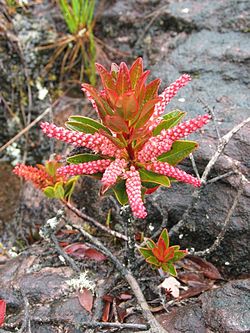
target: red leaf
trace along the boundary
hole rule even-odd
[[[87,258],[90,259],[97,261],[101,261],[106,260],[106,256],[105,256],[100,252],[94,249],[89,247],[86,245],[82,243],[75,243],[69,245],[64,248],[65,253],[76,257],[79,259]]]
[[[194,282],[198,282],[203,283],[204,281],[204,277],[202,273],[196,272],[180,272],[178,275],[178,279],[184,283],[188,285],[194,284],[192,283]]]
[[[109,320],[109,318],[111,306],[112,303],[110,302],[105,302],[104,309],[103,307],[102,321],[104,322],[108,322]]]
[[[0,300],[0,327],[4,322],[6,310],[6,302],[4,300]]]
[[[105,255],[104,255],[100,252],[94,249],[93,249],[90,248],[85,251],[85,256],[96,261],[103,261],[107,259]]]
[[[211,289],[211,286],[207,284],[203,283],[205,284],[198,284],[197,286],[189,288],[188,290],[183,292],[179,297],[178,300],[184,299],[196,296],[207,290]]]
[[[113,90],[115,89],[115,84],[112,75],[100,64],[96,63],[96,68],[100,75],[104,89],[109,88]]]
[[[120,65],[117,80],[116,85],[116,89],[119,95],[120,95],[130,90],[131,90],[131,85],[129,73],[127,66],[123,61]]]
[[[141,76],[143,71],[143,63],[142,58],[139,58],[135,60],[135,61],[132,65],[129,72],[132,86],[132,88],[135,88],[135,86],[138,80]]]
[[[83,308],[89,312],[91,312],[93,305],[93,296],[91,291],[85,288],[84,288],[81,293],[78,294],[78,298],[80,303]]]
[[[118,306],[116,308],[118,316],[119,322],[120,322],[122,323],[126,317],[127,316],[127,312],[126,309],[122,308]]]
[[[213,280],[217,280],[222,279],[222,277],[217,268],[211,263],[207,261],[206,260],[196,256],[192,256],[190,254],[187,258],[189,259],[199,266],[199,271],[203,271],[202,272],[204,275],[206,277]]]
[[[83,258],[85,257],[85,253],[88,248],[89,250],[89,247],[84,244],[80,243],[74,243],[69,245],[64,248],[65,253],[72,255],[78,258]]]

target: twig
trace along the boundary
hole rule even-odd
[[[223,174],[208,180],[206,183],[206,184],[210,184],[222,179],[229,177],[231,175],[236,173],[236,171],[230,171],[228,172]]]
[[[139,330],[146,330],[148,329],[148,325],[143,324],[127,323],[105,322],[100,322],[94,321],[92,322],[80,322],[78,326],[79,328],[79,325],[82,329],[84,327],[93,328],[118,328],[122,330],[124,329]],[[32,322],[45,323],[54,323],[56,322],[61,323],[66,322],[70,324],[67,319],[52,319],[32,317],[31,320]]]
[[[104,254],[110,259],[118,270],[126,280],[130,286],[133,291],[136,298],[142,310],[143,317],[147,320],[151,328],[151,333],[167,333],[167,331],[160,325],[152,314],[144,296],[139,285],[137,281],[133,276],[130,271],[128,271],[110,250],[103,245],[100,241],[91,235],[82,228],[76,225],[69,222],[72,227],[80,231],[82,235],[86,238]]]
[[[51,111],[52,107],[48,107],[44,112],[35,119],[27,126],[24,128],[16,135],[5,144],[1,147],[0,148],[0,152],[2,152],[4,150],[18,139],[28,131],[36,124],[45,116]]]
[[[60,221],[63,216],[64,212],[61,210],[59,210],[54,218],[48,220],[43,227],[41,227],[39,234],[46,240],[51,240],[54,244],[56,250],[65,260],[65,261],[69,263],[73,270],[79,273],[81,272],[80,268],[77,265],[75,261],[62,250],[55,235],[55,230]]]
[[[129,205],[126,205],[121,208],[120,213],[122,215],[123,215],[126,222],[126,234],[127,238],[126,255],[126,260],[127,268],[132,271],[133,271],[133,267],[135,262],[136,262],[135,257],[135,231],[134,227],[135,223],[135,219],[133,216]]]
[[[233,136],[235,134],[244,126],[249,122],[250,122],[250,117],[249,117],[236,126],[221,138],[220,142],[217,147],[217,149],[212,157],[208,163],[202,175],[201,180],[203,184],[206,184],[208,176],[215,163],[216,163],[218,159]],[[189,217],[190,214],[197,203],[197,202],[200,197],[201,192],[203,188],[203,186],[201,186],[201,187],[195,190],[192,195],[192,199],[190,204],[189,206],[184,213],[181,220],[174,226],[173,226],[169,232],[169,236],[171,237],[176,234],[178,234],[179,231],[182,227],[188,221]]]
[[[235,134],[250,121],[250,117],[249,117],[243,121],[239,124],[237,125],[231,130],[221,138],[221,141],[218,146],[216,151],[208,163],[204,171],[201,179],[203,183],[206,183],[208,175],[210,172],[212,168],[222,153],[232,137]]]
[[[216,238],[213,244],[208,248],[202,251],[199,251],[195,252],[195,255],[201,256],[205,256],[210,254],[216,250],[220,245],[222,240],[223,240],[225,234],[228,226],[230,222],[231,217],[239,201],[239,199],[244,189],[243,182],[244,184],[244,181],[242,177],[241,180],[240,186],[237,193],[235,197],[232,205],[229,211],[223,224],[222,228],[220,232]]]
[[[188,155],[190,156],[189,157],[191,161],[193,169],[195,173],[197,178],[200,180],[200,177],[196,163],[192,153]]]
[[[93,218],[87,215],[79,210],[68,202],[64,201],[62,201],[62,203],[79,217],[82,219],[91,223],[96,227],[112,235],[113,236],[124,240],[127,241],[127,237],[124,235],[114,230],[108,228],[104,225],[100,223]]]
[[[199,97],[198,99],[198,103],[199,101],[203,106],[203,107],[212,117],[212,118],[216,132],[217,136],[220,142],[221,139],[221,137],[217,124],[217,120],[215,115],[214,108],[211,108],[203,99]]]
[[[70,266],[71,266],[73,270],[79,273],[81,272],[80,268],[77,265],[75,261],[62,250],[54,233],[53,232],[50,236],[51,239],[54,244],[56,250],[59,254],[60,255],[64,258],[66,262],[68,262]]]

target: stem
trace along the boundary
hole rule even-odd
[[[128,205],[127,205],[122,208],[121,213],[125,218],[126,220],[126,229],[127,241],[126,262],[128,269],[132,271],[133,269],[134,263],[136,262],[135,253],[135,227],[134,229],[135,220],[131,212],[130,206]]]

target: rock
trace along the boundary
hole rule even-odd
[[[231,281],[221,288],[207,292],[199,297],[202,303],[202,311],[207,326],[216,332],[227,333],[246,333],[250,331],[250,279],[245,280],[239,280]]]
[[[160,51],[154,60],[155,64],[152,71],[154,77],[160,77],[166,87],[183,73],[189,73],[193,78],[192,82],[182,89],[167,107],[167,111],[178,108],[188,112],[187,118],[193,117],[204,112],[201,104],[196,101],[201,97],[210,107],[214,107],[219,129],[222,135],[244,120],[250,112],[249,85],[249,63],[250,49],[247,35],[245,31],[248,25],[246,12],[249,5],[246,1],[230,1],[231,5],[222,1],[213,2],[207,1],[198,4],[197,1],[170,1],[169,5],[164,9],[166,17],[174,18],[176,22],[184,22],[191,29],[187,32],[182,32],[171,38],[171,43],[162,36],[162,40],[156,38],[152,44],[152,48]],[[211,245],[222,228],[223,223],[237,193],[239,185],[239,176],[231,176],[220,181],[206,186],[201,195],[186,224],[179,232],[182,246],[192,247],[196,250],[205,249]],[[236,276],[250,270],[249,256],[250,248],[248,240],[250,236],[249,226],[248,222],[250,217],[249,206],[249,190],[247,185],[232,216],[221,246],[209,258],[217,267],[221,267],[225,274]],[[249,124],[237,133],[230,142],[211,172],[210,178],[220,175],[233,169],[233,163],[237,164],[245,176],[249,177],[249,161],[248,157],[249,145]],[[169,227],[177,223],[190,203],[192,190],[191,186],[174,184],[171,189],[159,189],[152,200],[156,202],[163,201],[168,203]],[[194,155],[200,174],[202,173],[207,163],[214,153],[218,144],[213,125],[211,122],[203,131],[188,138],[195,138],[201,145]],[[187,159],[183,164],[184,169],[189,172],[193,172],[190,164]],[[179,241],[177,236],[173,241]]]
[[[173,310],[167,314],[161,314],[156,316],[157,320],[171,333],[209,333],[246,333],[250,331],[250,282],[249,278],[244,280],[236,280],[227,283],[223,286],[211,291],[205,292],[199,297],[195,304],[188,304]]]

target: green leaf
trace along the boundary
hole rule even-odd
[[[147,239],[146,242],[146,246],[147,244],[148,248],[153,249],[157,246],[156,245],[154,241],[150,239]]]
[[[83,124],[88,125],[96,129],[96,133],[97,132],[100,130],[98,129],[102,129],[108,133],[111,134],[111,131],[110,133],[109,129],[99,122],[92,119],[91,118],[78,115],[74,115],[69,117],[68,121],[75,121]]]
[[[89,162],[92,161],[102,160],[103,158],[99,155],[95,154],[83,153],[84,154],[80,154],[68,157],[67,160],[68,163],[76,164]]]
[[[177,276],[177,273],[174,265],[173,264],[168,262],[167,266],[167,270],[166,271],[171,275],[175,277]]]
[[[128,197],[126,191],[125,180],[122,180],[113,186],[112,189],[118,201],[121,205],[126,205],[128,202]]]
[[[55,196],[54,187],[50,186],[47,186],[47,187],[43,189],[43,193],[49,198],[55,198]]]
[[[49,161],[45,163],[45,167],[46,171],[48,174],[49,175],[53,177],[56,175],[56,169],[57,163],[54,161]]]
[[[141,169],[139,170],[141,181],[144,183],[153,183],[167,187],[170,187],[171,185],[171,184],[168,177],[163,175],[158,174],[151,171],[145,170],[146,169]]]
[[[147,259],[149,257],[153,255],[151,250],[147,248],[139,248],[139,251],[144,258]]]
[[[146,259],[147,264],[148,263],[154,265],[158,267],[160,266],[160,262],[153,256],[149,257]]]
[[[184,112],[179,110],[175,110],[163,116],[163,120],[161,122],[153,131],[153,135],[155,136],[159,134],[164,129],[166,130],[173,127],[179,123],[186,113],[187,112]]]
[[[98,131],[93,127],[89,125],[74,121],[67,121],[65,124],[66,127],[71,130],[86,133],[93,134]]]
[[[168,232],[166,228],[165,227],[161,233],[160,237],[158,237],[163,239],[167,249],[169,246],[169,237]]]
[[[63,186],[63,182],[57,182],[54,187],[55,197],[55,198],[59,199],[63,199],[64,197],[65,192]]]
[[[193,141],[183,140],[178,140],[173,143],[171,150],[159,156],[158,156],[157,160],[161,162],[166,162],[171,165],[173,165],[173,166],[177,164],[189,155],[192,151],[198,147],[198,146],[197,142]]]
[[[78,181],[79,176],[76,176],[71,178],[65,183],[67,184],[64,184],[64,192],[65,190],[64,198],[67,198],[69,201],[74,190],[76,183],[77,179]]]
[[[124,142],[123,142],[117,138],[112,136],[113,135],[110,135],[106,132],[101,129],[100,129],[99,133],[106,137],[118,147],[116,148],[124,148],[125,146]]]

